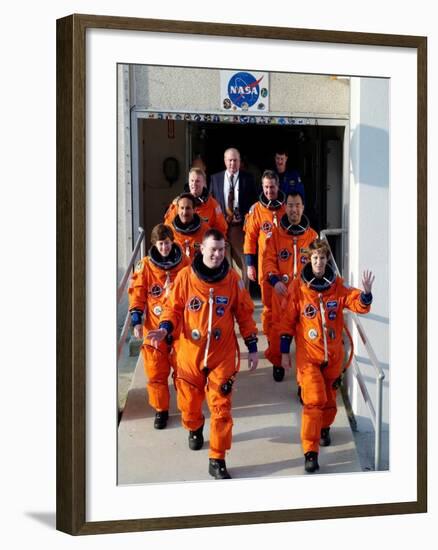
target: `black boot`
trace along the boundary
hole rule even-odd
[[[197,429],[199,430],[189,432],[188,443],[189,441],[189,448],[192,450],[200,450],[203,446],[204,443],[203,430],[204,425]]]
[[[157,429],[163,429],[166,427],[169,416],[168,411],[157,411],[155,415],[154,424],[154,428]]]
[[[319,469],[318,458],[318,453],[313,451],[308,451],[310,452],[305,453],[304,458],[305,456],[305,471],[311,473],[312,473]]]
[[[225,460],[223,459],[213,459],[209,458],[209,474],[216,479],[231,479],[231,477],[227,470]]]
[[[331,443],[330,431],[330,427],[326,428],[322,428],[321,430],[320,441],[320,446],[324,446],[325,447],[330,445]]]
[[[275,366],[274,364],[273,369],[273,377],[275,381],[280,382],[283,380],[285,372],[285,369],[281,366]]]

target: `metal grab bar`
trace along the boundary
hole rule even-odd
[[[328,241],[326,237],[327,235],[332,236],[343,234],[348,232],[347,229],[343,228],[335,228],[333,229],[326,229],[321,231],[320,234],[320,238]]]
[[[139,235],[129,261],[125,272],[118,287],[117,296],[117,305],[124,295],[126,286],[133,266],[136,260],[139,248],[141,252],[141,257],[145,257],[145,244],[144,240],[145,234],[143,227],[138,228]],[[129,327],[130,314],[128,310],[118,342],[117,351],[117,358],[119,358],[125,342]]]
[[[357,379],[359,387],[365,402],[370,412],[372,422],[375,432],[375,442],[374,467],[376,471],[380,469],[381,455],[382,414],[383,386],[383,381],[385,377],[383,370],[380,366],[376,355],[361,323],[357,314],[347,310],[347,312],[351,317],[355,324],[359,335],[371,362],[374,367],[376,376],[376,409],[373,405],[358,363],[355,356],[353,360],[353,372]],[[346,229],[340,228],[338,229],[327,229],[320,232],[320,238],[326,241],[331,254],[331,261],[335,269],[338,276],[342,276],[335,260],[326,235],[339,235],[343,233],[348,233]]]
[[[144,229],[141,227],[138,228],[139,235],[134,248],[129,262],[125,272],[118,287],[117,296],[117,303],[119,303],[123,295],[125,290],[126,284],[131,273],[131,270],[135,261],[139,249],[141,246],[141,256],[143,257],[145,256],[144,233]]]

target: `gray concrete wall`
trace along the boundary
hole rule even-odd
[[[137,109],[168,110],[204,112],[221,112],[220,95],[220,70],[214,69],[144,66],[137,66],[132,68],[135,91],[135,105]],[[304,116],[331,116],[335,117],[348,116],[349,110],[349,80],[317,75],[303,75],[284,73],[270,73],[270,112],[298,114]]]

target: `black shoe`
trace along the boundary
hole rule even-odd
[[[232,479],[226,468],[225,460],[221,459],[209,459],[209,474],[216,479]]]
[[[321,430],[320,441],[320,445],[325,447],[330,445],[331,443],[330,430],[329,426],[328,428],[322,428]]]
[[[188,443],[189,441],[189,448],[192,450],[200,450],[203,446],[204,442],[203,431],[204,424],[198,430],[189,432]]]
[[[311,473],[312,473],[319,469],[318,458],[318,453],[313,451],[308,451],[310,452],[305,453],[304,458],[305,456],[305,471]]]
[[[275,381],[280,382],[283,380],[285,372],[285,370],[283,367],[274,365],[273,368],[273,377]]]
[[[169,416],[168,411],[157,411],[155,415],[154,424],[154,428],[157,429],[163,429],[166,427]]]

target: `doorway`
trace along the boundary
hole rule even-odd
[[[311,225],[318,233],[323,229],[341,228],[343,224],[343,159],[345,126],[309,124],[299,125],[264,124],[194,121],[182,118],[173,122],[173,132],[169,134],[169,120],[141,119],[139,157],[143,184],[140,194],[144,215],[140,221],[148,236],[153,226],[161,220],[167,204],[183,190],[187,175],[192,159],[199,155],[205,160],[208,176],[224,169],[223,152],[229,147],[236,147],[241,153],[242,169],[252,172],[257,183],[265,169],[273,168],[275,150],[279,145],[288,151],[288,168],[295,168],[300,174],[305,188],[306,198],[305,213],[309,217]],[[169,156],[179,159],[180,179],[172,185],[167,183],[162,174],[162,162]],[[342,267],[342,235],[328,237],[338,265]]]
[[[190,159],[200,155],[205,161],[209,175],[224,169],[223,152],[229,147],[235,147],[240,151],[242,160],[242,169],[251,172],[255,178],[256,182],[260,182],[263,171],[274,167],[274,157],[276,148],[280,147],[288,151],[288,169],[296,169],[300,174],[304,185],[306,197],[305,213],[309,218],[311,225],[318,233],[323,229],[337,229],[342,227],[343,181],[343,143],[345,131],[345,126],[324,126],[320,125],[288,126],[261,124],[237,124],[190,122],[188,129],[190,144]],[[342,250],[342,235],[328,237],[338,266],[342,266],[341,258]]]

